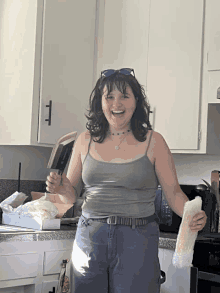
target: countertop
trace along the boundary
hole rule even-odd
[[[76,225],[61,225],[61,228],[58,230],[45,230],[25,231],[15,232],[11,231],[7,232],[0,232],[0,242],[13,242],[20,241],[18,242],[25,241],[27,242],[36,241],[61,240],[64,239],[73,239],[75,238],[76,230]],[[170,233],[160,232],[159,241],[159,246],[160,248],[164,248],[172,250],[175,250],[176,244],[177,234],[173,233]],[[199,240],[204,240],[209,239],[201,235],[198,235],[196,241]],[[4,225],[0,225],[1,226],[6,226]]]
[[[76,230],[76,226],[74,225],[61,225],[60,229],[52,230],[36,230],[34,231],[30,229],[26,229],[30,231],[15,231],[17,232],[10,231],[0,232],[0,243],[3,242],[15,242],[19,241],[20,242],[24,241],[28,242],[35,241],[41,241],[56,240],[69,239],[73,239],[75,238]]]

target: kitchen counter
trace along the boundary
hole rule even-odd
[[[170,233],[160,232],[159,243],[159,248],[163,248],[173,250],[175,250],[177,237],[177,234],[173,233]],[[204,240],[208,240],[210,238],[207,238],[201,235],[197,235],[196,241]]]
[[[21,231],[22,232],[16,231],[17,232],[12,231],[0,232],[0,242],[8,242],[23,241],[27,242],[34,241],[41,241],[56,240],[69,239],[73,239],[75,238],[76,230],[76,226],[74,225],[61,225],[61,228],[58,230],[49,230]],[[175,250],[176,244],[177,234],[174,233],[170,233],[160,232],[159,243],[159,248],[164,248],[166,249]],[[199,240],[208,239],[200,235],[198,235],[196,240]]]
[[[10,231],[0,232],[0,243],[3,242],[15,242],[20,241],[18,242],[26,241],[24,242],[39,241],[58,240],[69,239],[73,239],[75,238],[76,230],[76,226],[65,225],[61,225],[61,228],[57,230],[46,230],[24,231],[18,232],[20,231],[13,232],[15,231]]]

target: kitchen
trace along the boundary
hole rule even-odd
[[[192,1],[172,0],[166,1],[158,0],[118,1],[86,0],[82,1],[34,0],[30,4],[23,0],[5,0],[0,3],[2,33],[0,35],[1,116],[0,161],[0,195],[1,201],[17,190],[18,164],[22,162],[21,179],[21,190],[27,194],[31,191],[42,191],[48,172],[47,165],[53,145],[58,137],[70,131],[83,131],[86,120],[83,115],[88,103],[88,98],[95,81],[103,69],[129,67],[134,68],[137,76],[146,89],[153,113],[151,118],[154,128],[164,135],[173,154],[180,184],[201,184],[203,179],[210,183],[211,170],[219,170],[220,162],[220,142],[219,138],[220,106],[218,93],[220,65],[220,48],[218,34],[219,23],[218,12],[220,7],[218,1]],[[18,286],[27,292],[32,292],[28,280],[34,283],[35,276],[10,281],[4,280],[0,288]],[[57,280],[59,271],[57,267],[55,273],[41,274],[34,292],[46,292],[53,291],[53,286],[44,290],[40,281],[53,282]],[[67,251],[71,249],[71,235],[65,244],[63,239],[53,240],[58,250]],[[161,292],[174,292],[167,278],[165,283],[161,285]],[[39,271],[45,251],[42,247],[39,253]],[[37,251],[37,244],[33,240],[31,251]],[[25,242],[25,249],[19,252],[28,251],[28,242]],[[13,252],[6,248],[5,255]],[[47,252],[51,244],[47,239]],[[165,250],[162,255],[169,254],[169,250]],[[81,117],[76,119],[76,115],[81,112]]]

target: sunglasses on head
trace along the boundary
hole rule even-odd
[[[134,70],[130,68],[121,68],[123,69],[116,70],[112,69],[108,69],[101,72],[101,77],[108,77],[115,73],[116,72],[126,75],[131,75],[132,72],[134,77],[135,77]]]

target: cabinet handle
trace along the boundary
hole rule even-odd
[[[217,90],[217,99],[220,99],[220,86]]]
[[[55,293],[55,287],[53,287],[53,291],[49,291],[49,293]]]
[[[52,100],[50,100],[48,105],[45,106],[48,107],[49,107],[49,118],[47,119],[44,120],[49,122],[48,123],[49,127],[51,124],[51,119],[52,105]]]

